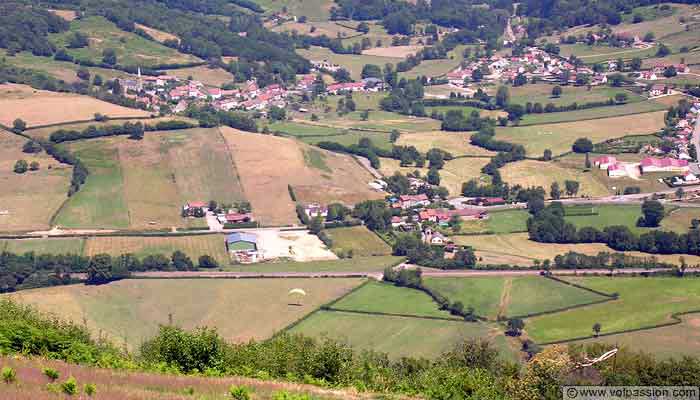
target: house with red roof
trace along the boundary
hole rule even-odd
[[[430,205],[430,201],[426,194],[420,194],[416,195],[403,195],[399,196],[399,200],[398,203],[402,209],[407,209],[419,206],[426,206]]]
[[[594,165],[598,167],[602,170],[607,170],[610,166],[615,164],[617,163],[617,159],[613,156],[602,156],[594,159]]]
[[[350,82],[346,83],[340,83],[327,86],[327,93],[332,94],[338,94],[344,92],[348,92],[363,91],[365,90],[365,86],[364,82]]]
[[[657,172],[685,172],[689,170],[689,165],[687,160],[682,160],[671,158],[661,158],[645,157],[640,163],[640,169],[642,173]]]
[[[627,176],[627,171],[625,165],[622,163],[616,162],[612,164],[610,164],[607,168],[607,172],[608,176],[613,177],[622,177]]]

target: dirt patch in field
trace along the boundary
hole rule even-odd
[[[282,232],[264,230],[259,230],[254,232],[258,236],[259,242],[259,246],[262,250],[262,255],[264,259],[290,258],[296,261],[337,260],[337,256],[328,249],[316,236],[304,231]]]
[[[253,213],[262,224],[270,226],[294,224],[298,223],[295,210],[295,205],[290,196],[289,186],[293,187],[298,201],[327,203],[335,201],[351,204],[362,200],[381,198],[381,194],[371,190],[368,185],[373,177],[351,157],[318,149],[325,165],[331,172],[308,165],[301,150],[312,147],[291,139],[243,132],[223,127],[221,131],[233,156],[247,199],[252,203]]]
[[[76,19],[77,17],[77,12],[72,10],[57,10],[49,9],[48,11],[66,20],[67,21],[72,21]]]
[[[368,55],[389,57],[398,58],[405,58],[411,55],[415,55],[419,51],[423,49],[424,45],[409,45],[405,46],[379,47],[369,49],[362,51],[362,55]]]
[[[0,86],[0,123],[10,126],[16,118],[21,118],[30,126],[50,124],[71,121],[88,120],[94,118],[94,114],[98,113],[112,117],[135,117],[150,116],[148,112],[141,110],[127,108],[85,96],[37,90],[25,85],[5,84]]]
[[[180,39],[177,36],[170,33],[159,30],[140,24],[135,24],[136,28],[141,29],[156,40],[162,43],[168,40],[177,40],[179,43]]]

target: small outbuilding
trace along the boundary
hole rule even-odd
[[[229,253],[234,259],[236,261],[242,263],[250,263],[258,261],[258,239],[256,234],[244,232],[236,232],[227,236],[225,242],[226,248]]]

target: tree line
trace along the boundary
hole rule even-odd
[[[177,130],[194,128],[198,126],[185,121],[175,120],[169,120],[167,121],[160,121],[152,125],[139,122],[127,122],[121,125],[109,125],[99,126],[91,125],[82,130],[70,130],[60,129],[50,134],[49,139],[52,143],[60,143],[68,141],[122,135],[128,135],[135,139],[143,138],[144,132],[153,131],[160,131]]]

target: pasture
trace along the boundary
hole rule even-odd
[[[528,125],[549,124],[565,122],[571,122],[598,119],[627,116],[632,114],[635,117],[642,114],[666,110],[666,106],[658,102],[651,100],[646,100],[622,105],[608,106],[573,111],[536,114],[528,114],[523,117],[520,124],[521,126]]]
[[[280,11],[285,7],[289,13],[296,16],[306,16],[309,21],[327,21],[330,14],[330,9],[334,3],[329,0],[256,0],[254,1],[268,11]]]
[[[574,55],[586,63],[597,63],[609,60],[614,60],[621,58],[627,60],[636,57],[643,58],[652,56],[656,54],[657,49],[654,45],[648,48],[622,48],[599,45],[589,46],[581,42],[576,44],[564,44],[560,45],[561,55],[567,57]]]
[[[66,199],[72,171],[67,165],[60,164],[51,157],[43,152],[31,154],[21,152],[27,139],[0,129],[0,185],[3,189],[0,193],[0,231],[35,230],[49,228],[50,220]],[[35,161],[39,163],[39,169],[35,171],[28,171],[23,174],[14,173],[14,165],[19,160],[25,160],[28,164]]]
[[[125,236],[103,237],[91,237],[87,239],[84,248],[84,255],[89,256],[105,253],[114,256],[131,253],[140,258],[151,255],[157,255],[161,254],[169,258],[173,252],[180,250],[192,259],[196,266],[200,256],[209,255],[215,259],[223,266],[228,265],[230,260],[225,248],[225,235],[194,235],[192,236]]]
[[[490,213],[487,221],[487,225],[490,231],[497,233],[508,233],[527,230],[526,222],[530,215],[526,210],[507,210],[503,211],[494,211]]]
[[[462,302],[465,308],[470,306],[474,307],[476,314],[494,320],[498,318],[509,318],[536,313],[547,312],[576,305],[585,304],[605,299],[605,297],[546,278],[535,276],[522,276],[520,277],[490,277],[468,278],[430,278],[425,282],[430,288],[447,297],[453,302],[458,301]]]
[[[478,179],[485,183],[489,178],[481,173],[481,168],[489,162],[489,158],[485,157],[463,157],[447,161],[443,169],[439,170],[441,180],[440,185],[446,187],[451,195],[460,195],[462,188],[462,184],[472,179]],[[381,158],[380,172],[385,176],[390,176],[397,172],[401,172],[404,175],[418,170],[422,176],[426,176],[429,171],[427,167],[421,168],[417,168],[413,166],[401,167],[399,160],[385,158]]]
[[[397,58],[389,57],[366,55],[340,54],[336,54],[325,48],[313,46],[309,49],[297,49],[297,53],[303,57],[315,61],[328,60],[341,66],[350,72],[353,79],[360,79],[362,69],[365,64],[374,64],[382,66],[388,63],[395,63]]]
[[[141,110],[128,108],[109,103],[86,96],[37,90],[25,85],[11,84],[0,84],[0,123],[10,127],[16,118],[24,120],[29,127],[70,121],[93,120],[95,112],[112,117],[139,117],[150,116],[148,112]]]
[[[475,249],[477,256],[482,258],[481,262],[485,264],[499,264],[504,263],[523,266],[532,266],[535,259],[542,260],[548,259],[552,260],[557,255],[572,251],[589,255],[595,255],[600,252],[614,253],[614,250],[603,244],[598,243],[582,244],[564,244],[540,243],[528,240],[528,233],[514,233],[510,234],[459,236],[453,236],[454,242],[459,245],[470,246]],[[679,255],[664,255],[635,252],[625,252],[625,254],[642,257],[648,257],[655,256],[659,261],[679,264]],[[700,256],[683,255],[689,264],[700,264]]]
[[[611,190],[607,188],[604,184],[597,180],[590,174],[578,170],[562,167],[556,163],[532,160],[523,160],[508,164],[500,169],[501,174],[504,181],[512,185],[518,184],[524,187],[537,186],[543,187],[549,196],[551,183],[556,182],[558,183],[562,192],[565,188],[565,180],[574,180],[579,182],[580,186],[577,196],[589,196],[593,197],[611,195]]]
[[[573,103],[581,104],[591,102],[607,101],[619,93],[625,93],[628,97],[628,102],[632,103],[645,100],[642,97],[626,89],[603,86],[596,86],[588,90],[586,86],[560,86],[562,89],[562,93],[558,98],[551,95],[552,90],[556,85],[541,83],[539,84],[529,84],[510,88],[511,102],[514,103],[524,105],[528,102],[533,103],[540,103],[543,107],[549,103],[556,105],[569,105]]]
[[[642,216],[640,205],[597,205],[593,207],[593,215],[565,215],[565,220],[574,224],[577,228],[588,227],[594,227],[601,230],[607,226],[616,225],[621,225],[626,226],[638,234],[649,231],[649,228],[641,228],[636,226],[637,219]],[[568,210],[569,206],[564,209]],[[687,225],[689,227],[689,221]]]
[[[102,59],[103,50],[110,48],[115,50],[117,57],[117,62],[122,65],[156,66],[155,65],[193,62],[200,61],[196,57],[180,53],[176,50],[165,46],[156,41],[149,40],[135,34],[121,30],[115,24],[100,16],[91,16],[71,21],[69,31],[50,35],[50,40],[59,48],[66,47],[73,32],[79,32],[88,36],[89,44],[86,48],[67,49],[68,54],[79,60],[87,60],[99,63]]]
[[[333,311],[318,311],[291,329],[291,333],[297,333],[317,337],[325,336],[344,341],[357,348],[385,352],[392,358],[396,359],[404,356],[434,358],[451,349],[463,340],[471,338],[489,340],[500,352],[501,356],[511,361],[517,360],[517,353],[511,346],[503,334],[496,326],[482,323],[467,323],[459,321],[435,320],[420,318],[366,315]]]
[[[362,111],[356,111],[340,116],[330,116],[323,120],[323,124],[327,124],[339,127],[350,127],[369,130],[388,131],[396,129],[400,131],[415,132],[439,130],[440,126],[440,122],[429,118],[424,118],[402,115],[397,113],[382,111],[370,111],[367,120],[363,120],[361,116]]]
[[[390,141],[390,133],[384,132],[350,130],[346,133],[337,135],[319,136],[305,136],[300,138],[301,141],[308,144],[315,145],[323,141],[338,143],[347,146],[358,144],[362,138],[369,138],[376,147],[388,150],[391,150],[392,144]]]
[[[432,300],[430,296],[423,292],[415,289],[394,286],[393,284],[377,282],[369,282],[336,302],[330,305],[330,309],[352,312],[398,314],[406,316],[423,317],[430,317],[461,320],[459,317],[451,316],[449,312],[438,309],[437,303]]]
[[[420,152],[426,152],[433,148],[438,148],[449,152],[454,156],[470,155],[473,156],[491,156],[496,153],[471,144],[470,137],[472,133],[462,132],[428,131],[429,132],[411,133],[403,133],[396,142],[397,145],[408,146],[415,146]]]
[[[619,293],[619,299],[617,300],[558,313],[526,319],[526,330],[529,336],[538,343],[569,339],[591,335],[593,325],[599,322],[602,326],[601,334],[606,334],[624,330],[642,328],[672,322],[671,315],[673,313],[697,310],[700,303],[700,280],[696,279],[625,277],[616,278],[602,277],[570,277],[566,280],[606,293]]]
[[[587,137],[594,143],[600,142],[610,139],[631,135],[655,133],[664,127],[664,112],[655,112],[617,117],[596,119],[561,123],[500,128],[496,129],[498,139],[512,143],[521,144],[525,147],[528,155],[538,157],[542,155],[545,149],[550,149],[554,155],[560,154],[570,151],[575,140],[581,137]]]
[[[424,46],[420,45],[406,45],[404,46],[377,47],[365,50],[361,53],[364,55],[368,55],[389,57],[393,57],[399,59],[398,61],[402,60],[411,55],[414,55],[418,52],[423,49]]]
[[[18,254],[29,252],[33,252],[37,254],[71,254],[82,255],[85,243],[85,239],[81,238],[60,238],[46,239],[42,238],[40,239],[28,239],[6,240],[0,240],[0,252],[6,251]]]
[[[81,80],[77,77],[77,72],[80,66],[71,62],[57,61],[50,57],[46,57],[36,56],[29,52],[20,52],[11,57],[6,56],[6,50],[0,48],[0,55],[4,57],[8,65],[11,65],[24,68],[28,68],[43,72],[58,79],[68,82],[77,82]],[[87,69],[93,77],[98,74],[104,79],[112,80],[117,78],[129,76],[126,72],[116,70],[97,67],[82,67]]]
[[[419,76],[426,76],[430,77],[441,76],[446,74],[459,66],[462,61],[464,60],[463,53],[466,48],[471,46],[464,45],[458,45],[452,51],[448,52],[448,59],[427,60],[423,61],[417,66],[406,72],[399,73],[399,77],[409,79],[413,79]]]
[[[169,70],[166,72],[170,75],[175,76],[181,79],[187,79],[191,77],[195,80],[202,82],[205,85],[215,87],[220,87],[227,83],[233,82],[234,78],[232,74],[221,68],[211,68],[208,66],[198,66],[196,67],[192,67]]]
[[[288,32],[290,33],[295,31],[299,34],[303,34],[311,36],[320,36],[325,35],[331,38],[343,38],[361,34],[357,30],[349,28],[343,25],[351,26],[346,20],[342,26],[338,23],[330,21],[313,21],[305,23],[290,21],[281,24],[272,26],[271,30],[275,32]]]
[[[176,35],[140,24],[136,23],[135,28],[141,29],[157,41],[162,43],[169,40],[175,40],[179,42],[180,40]]]
[[[325,230],[333,242],[332,250],[338,254],[346,254],[351,251],[353,257],[378,256],[386,256],[391,254],[392,250],[390,246],[369,230],[364,226],[336,228]]]
[[[395,266],[404,259],[402,257],[392,256],[375,256],[373,257],[358,257],[334,260],[323,260],[302,262],[282,261],[280,260],[241,266],[232,265],[227,267],[222,268],[223,270],[241,272],[245,271],[254,272],[315,272],[319,273],[332,272],[355,272],[359,273],[372,272],[382,272],[387,266]]]
[[[23,303],[33,305],[41,310],[78,323],[84,320],[87,326],[96,336],[98,332],[118,343],[124,343],[133,350],[156,333],[159,324],[167,324],[172,317],[173,323],[186,329],[204,326],[215,328],[224,339],[231,342],[241,342],[253,339],[265,339],[323,304],[341,296],[359,284],[360,279],[332,279],[169,279],[136,279],[120,281],[98,286],[75,285],[22,291],[9,296]],[[301,288],[307,293],[301,300],[287,294],[293,288]]]
[[[260,223],[267,225],[284,225],[297,223],[294,203],[289,195],[288,186],[292,185],[298,201],[305,203],[316,202],[326,204],[333,202],[352,204],[363,200],[380,198],[381,194],[370,189],[367,183],[372,180],[371,176],[356,160],[346,155],[324,151],[320,151],[325,159],[325,163],[332,172],[328,172],[308,166],[304,158],[304,150],[307,145],[291,139],[240,132],[229,128],[220,128],[236,164],[238,172],[248,200],[252,203],[253,212]],[[278,168],[282,164],[286,168]]]
[[[687,232],[691,225],[691,220],[700,218],[700,214],[697,210],[690,208],[679,208],[677,209],[667,211],[666,217],[662,220],[661,225],[663,229],[675,231],[679,233]]]
[[[133,119],[125,119],[101,121],[94,121],[54,125],[46,127],[32,128],[27,129],[24,133],[35,139],[48,140],[51,134],[60,129],[65,130],[76,130],[81,131],[91,126],[101,127],[113,125],[121,125],[127,122],[135,123],[139,122],[148,125],[154,125],[159,122],[172,121],[185,121],[193,123],[196,121],[184,117],[176,116],[168,116],[164,117],[161,117],[146,119],[137,118]]]

